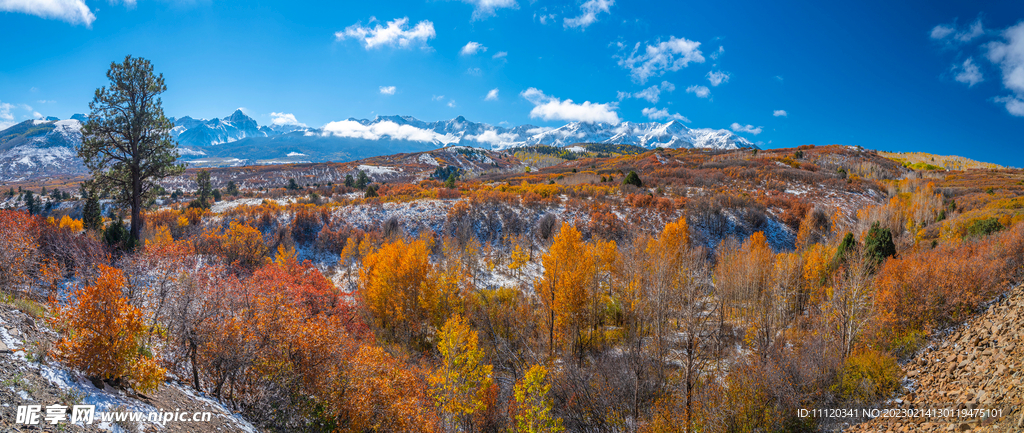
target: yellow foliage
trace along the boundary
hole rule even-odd
[[[81,220],[73,219],[66,215],[64,215],[61,219],[59,223],[59,227],[63,229],[68,229],[74,232],[79,232],[83,231],[83,223]]]
[[[159,226],[155,231],[153,238],[146,241],[146,247],[160,249],[172,245],[174,241],[167,226]]]
[[[547,369],[540,365],[535,365],[526,372],[523,378],[514,386],[513,395],[515,403],[515,433],[555,433],[564,431],[561,419],[551,414],[553,404],[549,395],[551,386],[547,381]]]
[[[404,240],[398,240],[384,244],[375,251],[364,256],[360,276],[363,289],[362,294],[367,309],[371,314],[376,325],[385,330],[394,331],[398,330],[411,331],[413,324],[417,324],[423,315],[420,303],[420,291],[432,269],[430,262],[426,243],[421,239],[407,244]]]
[[[433,390],[434,398],[445,419],[445,424],[450,425],[456,420],[485,409],[484,394],[492,383],[492,366],[482,363],[485,354],[478,346],[477,334],[461,316],[455,315],[448,320],[439,333],[438,349],[442,357],[442,363],[429,379]]]
[[[553,349],[554,339],[575,343],[580,341],[580,333],[587,323],[588,317],[588,306],[596,280],[596,262],[592,247],[582,241],[581,233],[570,224],[564,222],[548,253],[543,256],[544,270],[543,278],[535,284],[550,314],[549,333],[550,344]],[[554,335],[557,328],[559,335]]]

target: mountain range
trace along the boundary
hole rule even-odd
[[[388,154],[425,151],[448,146],[468,146],[500,151],[535,145],[567,146],[578,143],[601,143],[628,144],[648,148],[660,147],[725,149],[756,148],[754,143],[727,130],[689,127],[676,120],[666,122],[623,122],[618,124],[571,122],[557,128],[523,125],[508,128],[470,121],[461,116],[449,120],[427,122],[408,116],[379,116],[371,120],[350,118],[314,128],[299,124],[261,125],[239,110],[224,118],[196,119],[188,116],[170,119],[174,125],[170,133],[179,145],[180,159],[194,166],[226,166],[334,161],[347,161]],[[45,120],[29,120],[0,131],[0,181],[16,181],[60,174],[66,175],[86,172],[73,149],[81,144],[81,124],[87,117],[77,114],[66,120],[50,117]]]

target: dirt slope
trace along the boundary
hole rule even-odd
[[[990,305],[985,311],[952,330],[903,366],[909,391],[894,402],[893,407],[922,410],[917,418],[876,418],[868,422],[851,427],[848,432],[926,432],[949,431],[994,432],[1024,432],[1024,344],[1024,286],[1020,286]],[[953,409],[958,415],[970,411],[972,416],[939,418],[938,413],[929,414],[928,409],[943,410]]]

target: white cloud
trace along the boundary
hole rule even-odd
[[[937,25],[931,30],[930,38],[939,40],[943,39],[955,31],[953,27],[949,25]]]
[[[472,16],[472,20],[479,20],[496,15],[496,9],[509,8],[515,9],[519,7],[515,0],[460,0],[463,2],[474,6],[474,11]]]
[[[657,86],[652,86],[648,88],[634,94],[633,96],[638,99],[644,99],[651,103],[657,103],[660,98],[660,88]]]
[[[365,27],[358,23],[348,27],[343,31],[335,32],[336,41],[351,38],[360,40],[367,50],[389,46],[394,46],[406,48],[416,45],[425,45],[426,41],[436,36],[432,22],[426,20],[418,22],[414,28],[408,28],[408,18],[404,17],[388,22],[386,27],[377,24],[374,28]],[[371,23],[376,19],[371,18]]]
[[[451,108],[455,108],[456,106],[456,102],[453,100],[449,100],[449,103],[448,101],[447,106]]]
[[[958,30],[955,22],[952,24],[943,24],[935,26],[930,33],[930,37],[935,40],[939,40],[944,41],[950,44],[955,43],[964,43],[969,42],[985,33],[980,17],[965,29]]]
[[[380,86],[379,89],[380,94],[387,95],[394,95],[396,92],[396,86]]]
[[[535,105],[530,114],[530,118],[540,118],[546,121],[555,120],[577,121],[590,123],[601,122],[615,124],[621,123],[616,111],[617,107],[615,103],[600,104],[587,101],[581,104],[576,104],[570,98],[562,101],[557,98],[546,95],[541,91],[531,87],[521,93],[524,98]]]
[[[0,101],[0,130],[6,129],[16,124],[14,121],[14,115],[10,112],[16,107],[12,104]]]
[[[436,95],[431,98],[434,101],[439,101],[444,99],[446,97],[443,95]]]
[[[773,112],[773,116],[776,117],[788,117],[788,113],[784,110],[774,110]]]
[[[774,78],[780,82],[783,82],[784,80],[784,78],[780,75],[776,75]]]
[[[479,43],[471,41],[462,47],[460,51],[460,55],[466,56],[470,55],[474,55],[479,52],[486,52],[487,48]]]
[[[718,50],[711,53],[710,56],[713,60],[717,60],[724,52],[724,48],[723,46],[719,46]]]
[[[718,86],[720,84],[729,82],[730,75],[728,72],[716,71],[718,72],[709,71],[706,76],[713,87],[714,86]]]
[[[1024,116],[1024,21],[1001,31],[1002,39],[986,44],[987,58],[1001,69],[1003,87],[1015,94],[994,98],[996,102],[1003,103],[1010,114],[1016,116]]]
[[[950,69],[956,73],[955,78],[956,81],[967,84],[970,87],[985,80],[984,79],[977,65],[973,63],[973,58],[969,58],[964,61],[962,65],[955,65]]]
[[[353,120],[344,120],[329,123],[323,127],[323,135],[330,135],[342,137],[376,140],[386,136],[399,140],[405,140],[425,142],[441,142],[446,143],[452,141],[451,138],[433,131],[421,129],[410,125],[400,125],[391,121],[384,121],[366,125]]]
[[[518,138],[517,134],[507,133],[498,133],[493,130],[487,130],[478,135],[466,135],[464,138],[494,145],[499,144],[515,142]]]
[[[38,100],[37,102],[41,104],[54,103],[56,103],[56,101],[54,100]]]
[[[1004,30],[1001,34],[1003,41],[994,41],[986,45],[987,51],[987,58],[993,63],[999,66],[1002,72],[1003,84],[1007,89],[1016,93],[1018,97],[1024,96],[1024,21]]]
[[[482,70],[480,68],[476,67],[472,67],[467,69],[466,73],[470,75],[479,76],[482,74]]]
[[[492,56],[493,59],[499,59],[506,58],[508,53],[504,51],[500,51]]]
[[[1006,109],[1011,115],[1016,116],[1024,117],[1024,100],[1018,97],[1010,96],[996,97],[995,100],[996,102],[1005,104]]]
[[[667,119],[672,119],[677,120],[688,123],[691,121],[687,118],[677,113],[670,114],[667,109],[657,109],[653,107],[642,109],[642,114],[650,119],[654,120]]]
[[[641,51],[641,43],[637,43],[627,58],[620,58],[618,64],[630,70],[634,81],[643,84],[651,77],[663,74],[668,71],[675,71],[688,66],[689,62],[703,63],[705,59],[699,49],[700,43],[683,38],[678,38],[671,36],[669,40],[660,42],[654,45],[646,45]]]
[[[564,28],[577,28],[584,29],[597,21],[597,15],[602,12],[606,13],[610,13],[610,7],[614,5],[614,0],[589,0],[581,5],[581,15],[574,18],[564,18]]]
[[[651,103],[657,103],[660,99],[660,95],[662,91],[671,92],[675,90],[675,86],[671,83],[667,81],[663,81],[660,85],[655,85],[636,93],[622,92],[617,92],[617,96],[619,100],[629,98],[644,99]]]
[[[732,123],[730,127],[733,131],[738,132],[744,132],[749,133],[753,135],[759,135],[762,131],[762,127],[758,126],[757,128],[752,125],[741,125],[737,123]]]
[[[38,16],[45,19],[58,19],[73,24],[83,24],[89,27],[96,18],[83,0],[0,0],[0,11],[23,13]]]
[[[288,113],[284,113],[272,112],[271,115],[272,118],[271,123],[274,125],[290,125],[301,126],[305,127],[306,125],[302,123],[298,122],[294,114]]]
[[[498,88],[494,88],[488,92],[485,98],[485,101],[493,101],[498,100],[499,94],[499,90]]]
[[[686,91],[688,93],[694,93],[697,97],[702,98],[706,98],[710,97],[710,90],[707,86],[693,85],[687,88]]]
[[[32,115],[35,119],[42,119],[43,117],[43,115],[41,113],[37,112],[33,112]]]

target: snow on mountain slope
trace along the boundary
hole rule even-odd
[[[630,144],[646,148],[701,148],[718,149],[757,148],[748,140],[724,129],[690,128],[680,122],[623,122],[619,124],[572,122],[556,128],[521,125],[509,128],[470,121],[461,116],[448,120],[428,122],[409,116],[378,116],[373,119],[348,119],[329,123],[320,128],[312,128],[299,124],[262,126],[239,109],[224,118],[198,119],[187,116],[170,119],[174,125],[169,134],[178,142],[180,160],[201,166],[210,166],[337,161],[348,161],[380,155],[423,151],[452,146],[467,146],[492,150],[504,150],[533,145],[569,146],[578,143]],[[84,170],[73,149],[81,145],[83,115],[75,115],[69,120],[46,119],[25,121],[0,132],[0,180],[24,179],[55,174],[82,174]],[[302,161],[296,160],[293,155],[305,155]]]

